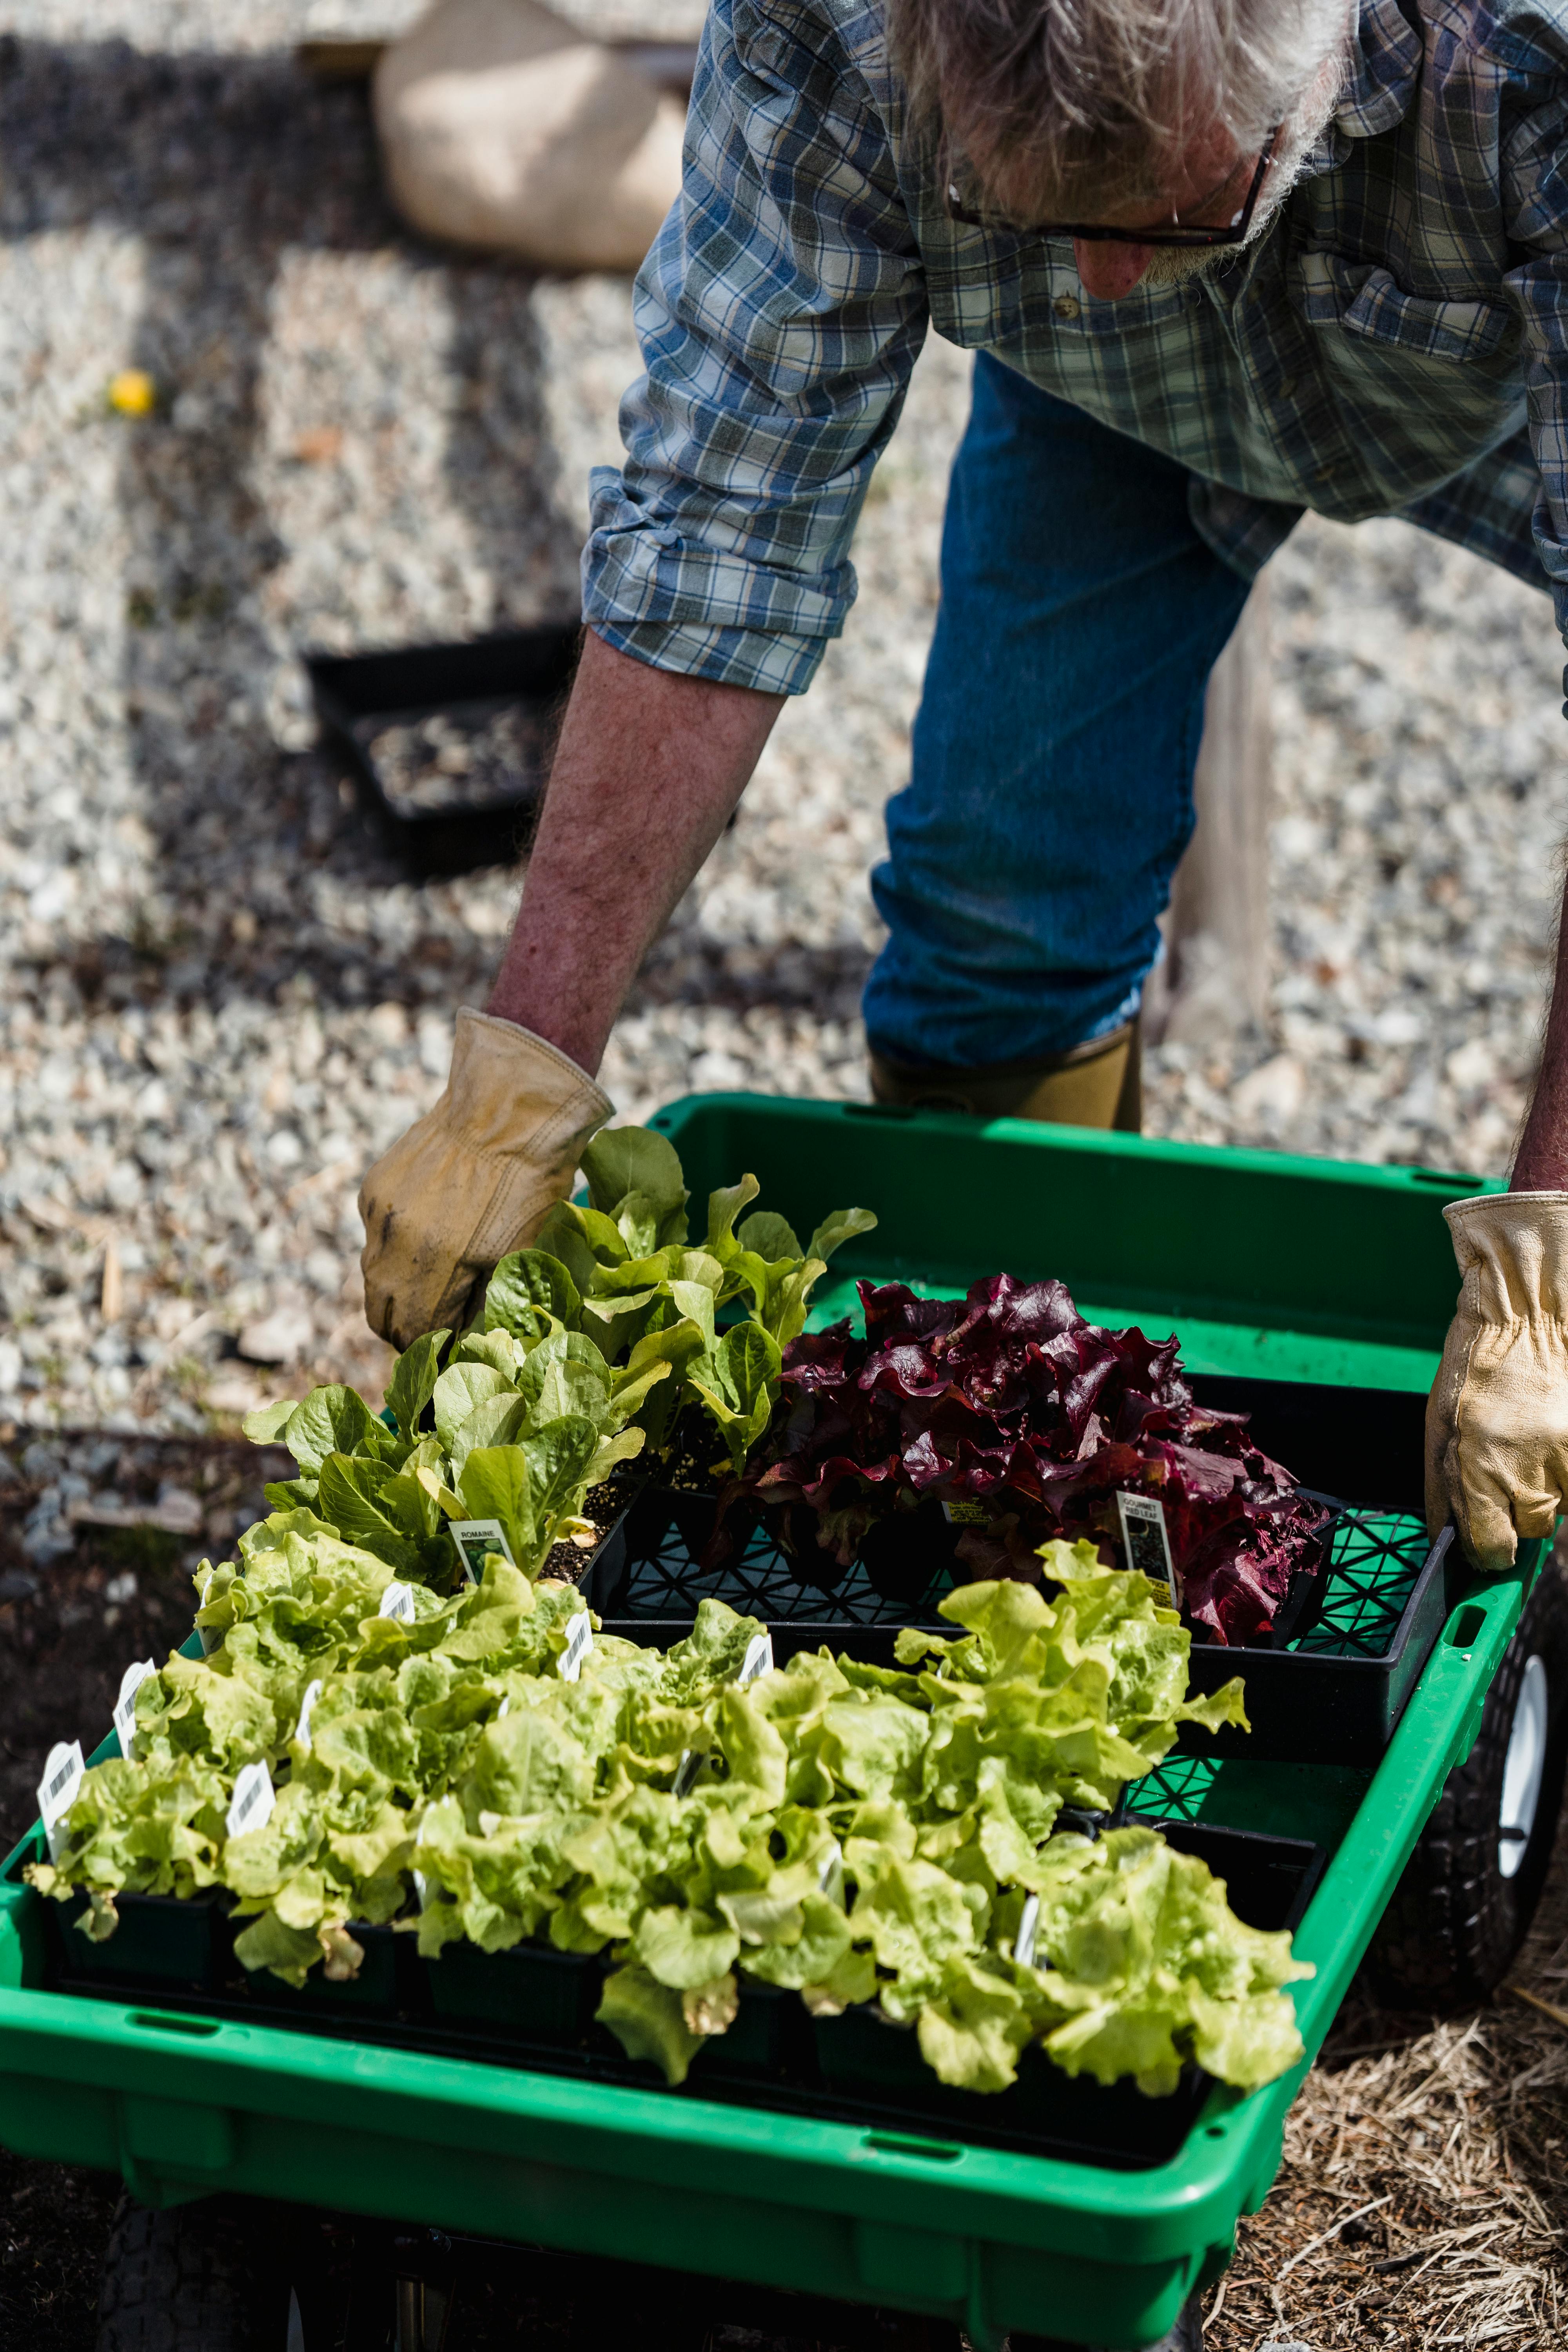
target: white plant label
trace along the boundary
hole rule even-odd
[[[58,1861],[63,1840],[62,1825],[79,1794],[85,1771],[85,1759],[79,1739],[68,1743],[58,1742],[50,1749],[37,1792],[40,1815],[47,1838],[51,1861]]]
[[[593,1647],[592,1627],[588,1612],[584,1609],[573,1618],[567,1641],[559,1659],[560,1679],[574,1682],[580,1678],[582,1664]]]
[[[154,1662],[151,1659],[132,1664],[125,1669],[113,1711],[113,1725],[119,1739],[122,1757],[130,1759],[135,1730],[135,1698],[142,1683],[156,1672]]]
[[[273,1813],[276,1799],[269,1770],[264,1759],[245,1766],[236,1778],[233,1797],[226,1818],[226,1835],[231,1839],[264,1828]]]
[[[295,1741],[302,1746],[309,1746],[310,1725],[314,1706],[322,1693],[323,1684],[321,1678],[315,1678],[308,1685],[302,1698],[299,1717],[294,1735]]]
[[[395,1580],[384,1589],[378,1612],[379,1615],[399,1622],[412,1622],[416,1614],[413,1587],[405,1583]]]
[[[818,1869],[818,1885],[820,1893],[833,1902],[842,1904],[844,1892],[843,1852],[838,1841],[834,1839]]]
[[[1173,1606],[1180,1607],[1181,1600],[1173,1562],[1163,1506],[1156,1497],[1118,1491],[1116,1498],[1127,1567],[1166,1585]]]
[[[682,1752],[673,1779],[672,1792],[678,1799],[688,1795],[697,1778],[704,1759],[700,1752],[688,1749]]]
[[[737,1681],[742,1687],[764,1674],[773,1671],[774,1663],[770,1632],[765,1630],[750,1640]]]
[[[1030,1893],[1024,1905],[1014,1943],[1014,1958],[1018,1964],[1027,1967],[1034,1966],[1040,1905],[1037,1894]]]
[[[430,1882],[426,1874],[416,1869],[412,1874],[416,1894],[421,1912],[428,1906],[430,1889]]]
[[[458,1549],[465,1573],[469,1582],[478,1582],[487,1552],[499,1552],[508,1564],[516,1565],[508,1539],[500,1522],[494,1517],[450,1522],[448,1530]]]

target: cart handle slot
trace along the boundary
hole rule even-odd
[[[895,2135],[867,2134],[862,2144],[868,2148],[881,2153],[912,2157],[940,2162],[953,2162],[959,2160],[964,2151],[960,2147]]]
[[[179,2033],[200,2038],[216,2036],[221,2030],[219,2021],[194,2017],[138,2011],[128,2013],[127,2021],[132,2025],[151,2031]]]
[[[1459,1610],[1453,1620],[1447,1636],[1447,1645],[1461,1650],[1470,1649],[1481,1634],[1487,1621],[1486,1611],[1477,1603],[1470,1603]]]

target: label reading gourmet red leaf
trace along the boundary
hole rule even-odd
[[[1116,1499],[1127,1567],[1167,1586],[1173,1607],[1181,1607],[1181,1598],[1174,1571],[1163,1504],[1152,1496],[1119,1491]]]

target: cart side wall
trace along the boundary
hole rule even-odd
[[[830,1208],[858,1203],[876,1209],[879,1226],[835,1255],[833,1277],[866,1274],[955,1289],[998,1269],[1032,1278],[1057,1276],[1086,1303],[1204,1323],[1315,1336],[1326,1343],[1320,1369],[1291,1375],[1349,1380],[1342,1345],[1430,1353],[1440,1349],[1458,1284],[1442,1203],[1493,1187],[1467,1175],[1244,1152],[1032,1123],[860,1106],[722,1095],[685,1097],[654,1118],[679,1150],[695,1204],[745,1169],[763,1181],[763,1205],[782,1211],[805,1238]],[[1370,1385],[1406,1385],[1372,1372]]]

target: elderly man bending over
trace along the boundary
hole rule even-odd
[[[972,416],[951,478],[940,605],[907,788],[893,799],[873,891],[890,934],[865,991],[873,1087],[881,1098],[1103,1125],[1137,1125],[1136,1011],[1173,870],[1187,840],[1205,683],[1258,572],[1307,508],[1345,521],[1399,513],[1552,588],[1568,625],[1568,0],[712,0],[686,138],[684,187],[638,278],[636,316],[647,369],[623,402],[624,467],[596,473],[583,609],[589,631],[515,931],[487,1014],[463,1013],[447,1095],[366,1178],[366,1305],[374,1328],[400,1341],[456,1314],[479,1272],[531,1233],[610,1106],[591,1077],[641,958],[719,836],[786,696],[805,690],[854,594],[851,534],[928,326],[977,353]],[[1568,1491],[1568,1003],[1560,971],[1542,1071],[1509,1195],[1449,1210],[1465,1283],[1429,1415],[1429,1505],[1490,1568],[1551,1526]]]

